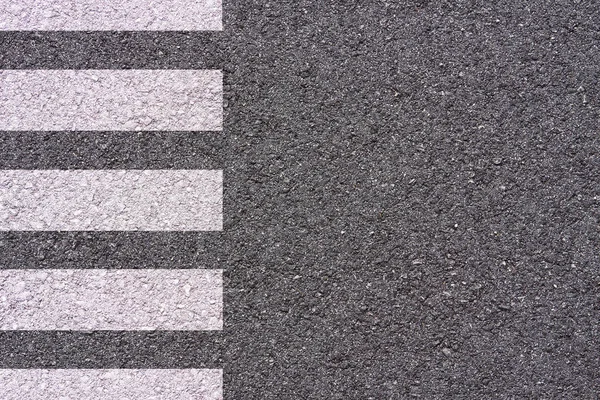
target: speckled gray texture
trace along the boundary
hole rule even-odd
[[[222,72],[216,70],[6,70],[0,72],[0,130],[38,130],[42,131],[69,130],[176,131],[222,131]]]
[[[0,30],[82,30],[86,31],[101,30],[222,30],[222,21],[221,0],[110,0],[17,0],[0,0]]]
[[[138,270],[126,269],[115,270],[105,269],[83,270],[61,269],[37,270],[7,270],[0,270],[0,330],[207,330],[222,330],[222,270],[189,269],[169,270],[152,269]]]
[[[200,33],[0,33],[0,64],[5,68],[193,68],[209,66],[224,69],[225,229],[207,240],[204,235],[20,232],[1,235],[0,264],[88,264],[88,259],[145,266],[150,251],[162,266],[171,258],[192,265],[197,257],[210,257],[225,270],[225,330],[201,332],[196,336],[150,333],[0,332],[0,365],[24,368],[189,367],[205,363],[224,368],[225,398],[237,400],[344,400],[597,399],[600,388],[600,267],[600,192],[600,118],[600,4],[597,0],[391,1],[236,0],[224,2],[225,30],[210,40]],[[58,155],[30,142],[28,146],[51,161]]]
[[[146,370],[122,369],[84,370],[78,369],[19,369],[15,370],[0,370],[0,397],[4,400],[44,400],[48,399],[65,400],[182,400],[219,400],[223,398],[222,387],[222,370],[216,369],[150,369]]]
[[[114,230],[175,231],[222,230],[222,171],[218,170],[33,170],[2,170],[0,174],[0,230],[35,231],[110,231]]]
[[[191,131],[185,132],[172,132],[82,131],[0,131],[0,169],[188,169],[222,169],[224,164],[225,150],[224,135],[218,131],[204,132]]]

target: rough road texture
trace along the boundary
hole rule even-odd
[[[176,399],[181,400],[222,400],[222,372],[218,370],[112,370],[0,370],[0,394],[3,400],[44,400],[49,398],[66,399],[120,400],[127,399],[168,400]]]
[[[225,366],[225,396],[231,399],[531,399],[595,399],[600,391],[599,304],[600,277],[598,96],[600,19],[597,1],[466,1],[456,4],[422,1],[373,2],[245,1],[225,2],[225,31],[210,38],[205,34],[6,34],[0,38],[2,68],[190,68],[223,67],[225,82],[225,226],[220,235],[151,235],[3,234],[1,262],[45,266],[94,258],[118,265],[147,259],[147,265],[170,265],[168,254],[185,266],[204,259],[225,268],[225,322],[223,335],[172,335],[3,333],[0,350],[3,366]],[[37,161],[46,165],[60,162],[56,153],[47,152]],[[137,143],[121,144],[135,153]],[[152,155],[147,166],[160,162]]]

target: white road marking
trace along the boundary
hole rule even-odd
[[[197,269],[0,269],[0,330],[46,331],[51,330],[110,331],[167,330],[190,331],[223,329],[223,270]],[[223,72],[214,70],[0,70],[0,131],[223,131]],[[192,231],[223,230],[223,173],[219,170],[0,170],[0,231]],[[0,369],[0,400],[85,399],[112,400],[138,399],[223,400],[223,371],[219,369]],[[221,0],[0,0],[0,31],[143,30],[172,30],[185,31],[222,29]]]
[[[0,170],[0,231],[195,231],[222,230],[223,184],[221,170]]]
[[[51,31],[80,30],[84,31],[97,30],[173,30],[186,31],[209,30],[222,30],[222,7],[221,0],[66,0],[0,0],[0,30],[44,30]]]
[[[0,70],[0,130],[17,131],[49,131],[72,130],[92,131],[107,130],[134,131],[222,131],[222,106],[222,72],[218,70]]]
[[[223,400],[222,380],[223,382],[222,370],[218,369],[0,369],[0,397],[4,400],[45,400],[49,399],[64,400],[162,400]]]
[[[0,273],[0,330],[221,330],[223,325],[222,312],[222,270],[193,269],[15,269],[2,269]]]

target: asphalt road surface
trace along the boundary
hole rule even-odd
[[[593,1],[330,1],[224,1],[222,32],[0,32],[0,69],[215,69],[223,71],[223,132],[199,135],[188,132],[26,132],[4,131],[0,137],[0,169],[222,169],[224,190],[223,231],[206,232],[0,232],[0,268],[192,268],[223,269],[223,331],[0,331],[0,368],[40,368],[223,369],[224,397],[230,399],[595,399],[600,395],[600,138],[599,133],[600,5]]]

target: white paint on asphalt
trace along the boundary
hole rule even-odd
[[[222,270],[195,269],[1,269],[0,274],[0,330],[218,330],[222,330]]]
[[[0,231],[214,231],[222,230],[223,184],[221,170],[0,170]]]
[[[217,70],[1,70],[0,75],[0,130],[17,131],[58,131],[67,130],[98,131],[104,130],[139,131],[222,131],[222,107],[222,72]]]
[[[223,400],[223,375],[221,369],[28,369],[0,369],[0,399],[5,400],[45,400],[49,399],[62,400],[208,400]]]
[[[64,0],[0,0],[0,30],[52,31],[133,30],[139,31],[150,30],[173,30],[186,31],[209,30],[222,30],[222,0]]]

